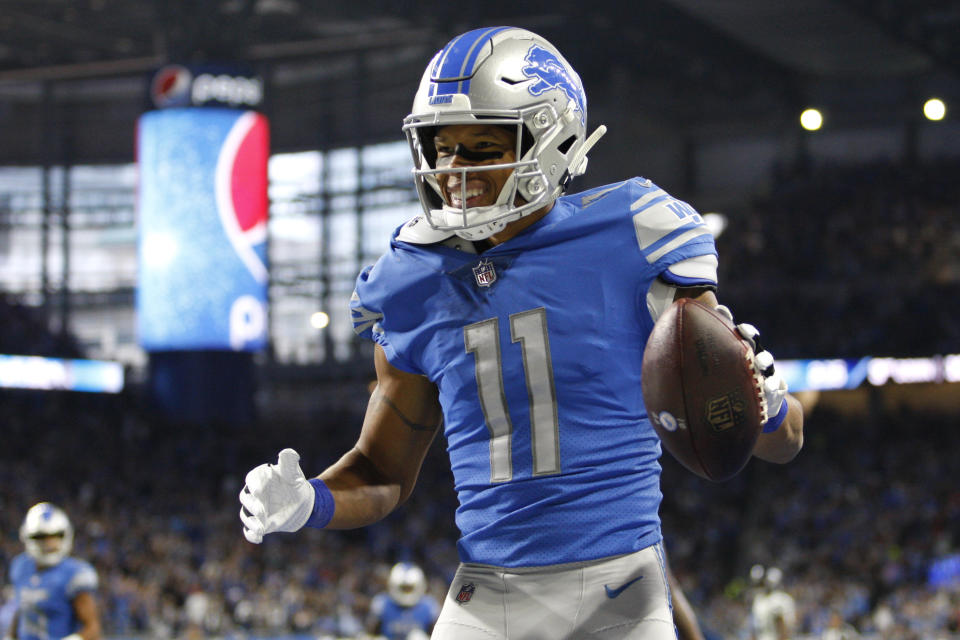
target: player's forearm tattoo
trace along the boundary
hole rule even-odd
[[[438,424],[429,425],[417,422],[410,419],[386,396],[377,389],[373,393],[372,402],[377,404],[382,402],[394,412],[400,419],[400,420],[412,430],[417,431],[434,431]]]

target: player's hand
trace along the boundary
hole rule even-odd
[[[788,389],[787,383],[776,370],[774,357],[768,350],[764,349],[760,341],[760,332],[756,327],[748,323],[735,324],[738,333],[748,342],[752,350],[752,361],[755,374],[759,377],[765,405],[765,411],[764,422],[777,417],[783,408]],[[733,323],[732,312],[725,305],[718,305],[716,309],[725,316]]]
[[[308,482],[299,465],[300,456],[294,449],[286,448],[279,453],[277,464],[263,464],[253,469],[247,474],[244,487],[239,496],[242,506],[240,513],[244,535],[249,542],[260,544],[264,535],[275,532],[293,532],[302,528],[311,515],[316,495],[314,489]]]

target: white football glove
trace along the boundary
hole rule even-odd
[[[762,391],[764,416],[763,420],[764,424],[771,418],[776,417],[782,409],[788,390],[787,383],[776,370],[773,355],[761,346],[759,337],[760,333],[756,327],[748,323],[735,324],[736,329],[752,348],[753,354],[753,368],[759,379]],[[723,305],[719,305],[715,308],[733,323],[733,316],[729,308]]]
[[[302,528],[311,515],[316,497],[315,490],[308,482],[299,465],[300,455],[290,447],[279,452],[277,465],[263,464],[253,469],[247,474],[244,487],[239,496],[242,506],[240,513],[244,535],[248,541],[257,544],[261,543],[264,535],[275,532],[293,532]]]

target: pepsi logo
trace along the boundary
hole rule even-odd
[[[258,78],[251,78],[222,74],[216,75],[205,73],[197,76],[192,86],[192,102],[196,105],[202,105],[209,102],[217,102],[233,106],[257,106],[262,102],[263,96],[262,81]]]
[[[179,65],[169,65],[159,70],[155,75],[151,84],[151,98],[154,105],[159,108],[186,106],[190,103],[192,74],[187,68]]]
[[[263,84],[261,78],[225,73],[214,73],[204,72],[198,69],[191,70],[181,65],[169,65],[162,68],[155,74],[150,87],[151,100],[155,107],[160,108],[191,106],[202,106],[213,103],[233,107],[254,107],[263,102]]]
[[[229,336],[231,349],[241,350],[251,344],[261,343],[266,337],[267,315],[265,303],[250,295],[243,295],[236,299],[231,306],[229,317]]]
[[[218,213],[224,230],[237,255],[257,282],[266,283],[268,277],[266,251],[267,223],[269,203],[267,193],[267,166],[269,155],[269,126],[265,116],[249,110],[240,115],[230,130],[218,156],[215,172],[215,191]]]

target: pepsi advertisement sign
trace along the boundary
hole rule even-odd
[[[268,272],[266,250],[268,205],[267,165],[269,154],[269,129],[267,119],[257,112],[214,108],[155,110],[142,115],[138,123],[137,142],[139,171],[137,324],[139,344],[148,351],[181,350],[215,350],[256,351],[266,347]]]
[[[223,65],[189,66],[172,64],[159,69],[152,78],[149,85],[149,109],[161,109],[192,106],[205,107],[226,107],[244,109],[257,108],[263,101],[263,84],[260,78],[236,67]]]

